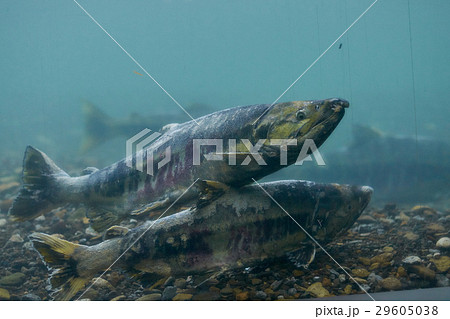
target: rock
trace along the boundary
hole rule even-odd
[[[383,248],[383,252],[388,253],[392,253],[394,250],[394,248],[390,246],[387,246]]]
[[[338,278],[339,278],[339,282],[344,283],[346,280],[346,276],[344,274],[340,274]]]
[[[427,206],[425,206],[417,205],[412,208],[411,213],[413,213],[415,215],[422,214],[428,216],[432,216],[436,214],[436,212],[434,209]]]
[[[164,290],[162,294],[161,300],[165,301],[170,300],[177,294],[177,288],[173,286],[167,286]]]
[[[330,279],[325,277],[324,279],[323,277],[322,284],[324,287],[328,287],[331,286],[331,281]]]
[[[10,295],[8,291],[8,290],[1,288],[0,289],[0,300],[4,300],[5,301],[10,299]]]
[[[169,276],[165,282],[164,281],[163,287],[172,286],[174,285],[175,279],[175,278],[170,276],[170,278]]]
[[[306,291],[309,292],[314,295],[314,296],[319,298],[322,297],[328,296],[329,294],[328,290],[325,289],[320,282],[318,282],[309,286]]]
[[[192,299],[193,295],[192,294],[180,293],[182,294],[178,294],[171,300],[176,301],[187,301]]]
[[[380,283],[383,288],[389,290],[400,290],[402,287],[400,280],[399,280],[396,278],[392,277],[388,277],[388,278],[383,279]]]
[[[447,272],[447,271],[450,267],[450,257],[446,256],[442,256],[442,257],[435,259],[431,259],[431,261],[436,267],[439,272]]]
[[[22,284],[25,280],[25,274],[19,272],[1,278],[0,281],[0,285],[5,286],[17,286]]]
[[[141,297],[136,300],[138,301],[156,301],[161,300],[162,295],[159,293],[151,293],[153,294],[148,294]]]
[[[185,288],[187,283],[185,279],[183,278],[179,278],[175,280],[174,285],[175,286],[178,288],[183,289]]]
[[[236,294],[236,300],[239,301],[245,301],[249,299],[249,292],[247,291],[246,291]]]
[[[448,237],[442,237],[437,241],[436,246],[439,248],[446,249],[450,249],[450,238]]]
[[[378,275],[376,275],[373,271],[368,277],[367,279],[370,283],[375,284],[381,281],[382,279],[382,277]]]
[[[227,296],[232,295],[234,291],[233,290],[228,284],[227,286],[220,290],[221,295]]]
[[[255,295],[256,300],[257,299],[264,300],[267,298],[267,294],[263,291],[257,291]]]
[[[417,256],[407,256],[401,261],[405,264],[411,265],[414,264],[418,264],[422,262],[421,258]]]
[[[11,242],[17,243],[21,243],[25,241],[23,239],[19,234],[15,234],[11,236],[9,240]]]
[[[293,296],[297,293],[297,289],[295,288],[292,288],[288,289],[287,293],[289,296]]]
[[[369,215],[364,215],[360,216],[357,220],[357,222],[360,224],[371,224],[376,223],[376,220],[372,217]]]
[[[357,277],[365,278],[366,277],[371,273],[365,269],[361,268],[362,269],[354,269],[352,270],[352,274]]]
[[[99,233],[94,230],[90,225],[88,228],[87,227],[85,231],[86,235],[88,235],[94,237],[100,236],[99,235]]]
[[[371,264],[378,263],[381,265],[383,265],[383,264],[391,261],[393,257],[393,254],[391,253],[382,253],[382,254],[375,256],[371,258]]]
[[[368,266],[371,264],[370,259],[365,257],[358,257],[358,259],[363,265]]]
[[[114,288],[107,280],[97,277],[99,278],[96,278],[92,279],[93,287],[98,288],[96,289],[105,288],[110,290],[114,290]]]
[[[2,227],[6,225],[7,224],[7,220],[5,219],[0,219],[0,227]]]
[[[41,301],[41,298],[35,294],[31,293],[29,293],[23,296],[22,297],[22,301]]]
[[[257,278],[253,278],[251,281],[252,285],[258,285],[262,283],[262,280]]]
[[[292,271],[292,273],[294,277],[299,277],[304,275],[304,272],[300,270],[296,269]]]
[[[397,272],[397,276],[400,277],[405,277],[407,276],[407,272],[406,272],[405,268],[400,266],[399,268],[398,266]]]
[[[270,286],[271,289],[275,291],[277,291],[282,284],[283,282],[283,280],[276,280],[278,281],[274,281]]]
[[[436,223],[431,223],[426,226],[426,229],[432,232],[445,232],[445,230],[444,226],[441,225]]]
[[[409,222],[410,218],[411,217],[407,216],[404,212],[400,212],[400,214],[399,215],[395,217],[395,219],[400,220],[403,224],[407,224]]]
[[[427,280],[434,280],[436,275],[434,271],[424,266],[420,265],[413,265],[408,268],[408,270],[411,272],[416,274],[420,277]]]
[[[419,237],[420,236],[412,232],[406,232],[403,237],[404,237],[409,240],[412,241],[416,241]]]
[[[352,286],[348,284],[344,289],[344,293],[348,295],[349,294],[352,292]]]

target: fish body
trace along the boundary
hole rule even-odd
[[[123,119],[112,118],[103,111],[91,103],[84,103],[82,107],[82,112],[84,117],[85,127],[80,149],[82,154],[89,152],[100,146],[104,143],[117,137],[128,138],[137,132],[141,131],[142,129],[147,128],[153,131],[160,131],[164,125],[171,123],[177,123],[184,122],[189,118],[184,112],[158,114],[150,116],[144,116],[140,114],[133,113]],[[195,117],[201,116],[206,114],[212,110],[210,106],[196,103],[187,107],[188,113]]]
[[[442,204],[443,210],[450,194],[449,184],[450,176],[450,145],[443,141],[423,137],[419,138],[404,136],[397,136],[380,132],[371,127],[359,126],[355,125],[352,140],[346,148],[337,151],[321,152],[327,162],[326,166],[316,166],[304,167],[301,172],[301,178],[309,179],[313,178],[316,182],[331,182],[370,185],[376,190],[373,200],[383,203],[391,202],[416,205],[418,201],[431,203],[435,206]],[[290,177],[299,178],[299,174],[288,169],[280,174],[276,178]]]
[[[30,236],[34,246],[51,268],[56,268],[50,280],[55,288],[62,288],[59,299],[70,299],[92,278],[99,272],[104,270],[119,259],[117,264],[123,267],[165,276],[172,275],[190,275],[218,270],[252,266],[264,260],[274,259],[297,251],[302,254],[302,248],[311,244],[311,239],[297,224],[301,226],[321,244],[326,244],[349,229],[371,200],[372,188],[365,186],[361,187],[335,184],[317,184],[312,182],[291,180],[249,185],[236,189],[232,189],[215,201],[199,209],[190,209],[153,221],[147,221],[141,226],[127,232],[122,236],[112,238],[93,246],[77,245],[45,234],[35,233]],[[305,260],[295,260],[299,263],[309,263],[310,256]],[[281,205],[285,211],[280,208],[277,203]]]
[[[89,170],[90,174],[72,178],[41,151],[28,147],[25,153],[23,175],[23,187],[10,210],[10,214],[17,220],[27,220],[66,203],[82,203],[89,207],[89,215],[96,230],[102,230],[114,224],[132,212],[138,213],[166,209],[183,194],[180,204],[212,197],[209,193],[204,195],[205,191],[212,193],[220,192],[228,187],[239,187],[272,173],[299,160],[299,154],[306,140],[312,139],[318,147],[324,142],[341,120],[348,105],[347,101],[339,99],[330,99],[317,101],[298,101],[271,105],[263,104],[232,108],[207,115],[196,120],[173,126],[147,148],[106,168],[99,170]],[[199,148],[198,164],[195,162],[194,145],[196,140],[236,141],[235,145],[225,143],[222,150],[218,151],[216,145],[207,145]],[[295,143],[287,148],[286,163],[282,164],[280,159],[281,147],[272,143],[285,138]],[[250,151],[247,144],[256,145],[260,143],[258,153],[263,164],[251,158],[255,156],[255,151]],[[147,174],[149,156],[153,156],[152,167],[152,175]],[[170,149],[170,161],[160,167],[158,163],[167,158],[167,149]],[[137,158],[143,159],[143,171],[136,170]],[[206,155],[219,157],[215,160],[207,160]],[[236,160],[236,165],[230,165],[230,158]],[[242,165],[249,159],[249,163]]]

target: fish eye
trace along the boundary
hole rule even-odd
[[[320,108],[320,105],[315,105],[315,109],[317,112]]]
[[[297,110],[296,116],[297,120],[301,121],[302,120],[306,118],[306,115],[304,111],[300,110],[298,112]]]

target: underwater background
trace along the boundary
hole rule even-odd
[[[263,180],[298,179],[372,186],[374,190],[372,205],[378,207],[357,224],[361,238],[354,234],[345,239],[360,246],[341,251],[334,246],[331,253],[368,256],[369,261],[356,260],[371,272],[377,256],[393,254],[385,263],[394,267],[376,273],[385,279],[400,274],[402,284],[394,289],[365,282],[372,291],[450,286],[449,257],[441,268],[433,266],[435,274],[413,272],[402,275],[402,260],[410,252],[424,259],[437,258],[436,241],[448,233],[450,206],[450,107],[450,36],[450,2],[445,0],[380,0],[330,48],[332,43],[375,1],[367,0],[236,1],[184,0],[142,1],[82,0],[78,1],[117,42],[113,41],[74,1],[44,0],[40,1],[2,0],[0,7],[0,185],[11,185],[0,188],[0,216],[10,228],[1,230],[0,245],[14,245],[11,234],[16,233],[23,237],[37,229],[29,222],[16,226],[6,223],[7,211],[18,188],[23,155],[26,146],[31,145],[43,151],[68,173],[76,175],[86,166],[105,167],[125,157],[125,140],[146,127],[138,128],[127,136],[115,135],[87,151],[81,152],[81,145],[88,134],[82,106],[87,103],[94,105],[106,116],[124,122],[132,118],[150,118],[154,115],[167,115],[164,124],[191,120],[179,107],[118,45],[122,46],[177,101],[193,113],[204,114],[234,106],[272,103],[323,53],[328,50],[278,101],[312,100],[339,97],[350,101],[350,106],[340,124],[320,149],[327,166],[319,167],[313,161],[281,170]],[[23,259],[22,251],[36,259],[31,268],[43,281],[48,273],[35,254],[23,244],[4,258],[0,278],[20,270],[27,275],[28,261]],[[72,222],[71,217],[47,218],[47,231],[54,233],[84,232],[86,227],[82,214],[77,215],[76,227],[61,226],[62,220]],[[45,284],[36,279],[24,285],[45,300]],[[134,294],[133,281],[128,279],[121,285],[131,293],[127,300],[139,299],[143,293]],[[22,288],[8,288],[17,301],[25,293]],[[96,243],[102,239],[91,233],[86,243]],[[238,295],[219,292],[219,298],[232,299]],[[303,276],[291,266],[286,276]],[[319,256],[319,265],[331,264],[325,256]],[[111,300],[112,296],[101,295],[91,299]],[[230,285],[220,282],[216,286],[224,290]],[[400,222],[408,229],[398,233]],[[357,287],[350,288],[349,294],[360,292]],[[370,244],[363,237],[372,232]],[[341,282],[340,292],[348,283]],[[309,277],[319,276],[321,269]],[[245,279],[250,287],[251,276]]]

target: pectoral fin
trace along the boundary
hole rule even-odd
[[[138,216],[148,213],[161,210],[169,206],[170,204],[170,199],[168,198],[164,198],[164,199],[152,202],[135,210],[131,211],[131,215]]]
[[[290,252],[287,254],[290,261],[294,263],[296,267],[302,267],[306,269],[308,268],[308,267],[313,261],[315,257],[316,249],[315,245],[313,243],[310,243],[306,244],[301,248],[292,252]]]

